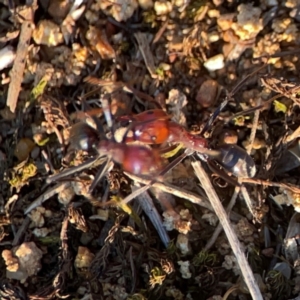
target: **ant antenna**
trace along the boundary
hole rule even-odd
[[[200,135],[202,135],[208,130],[215,120],[220,113],[225,107],[228,103],[229,101],[236,93],[248,79],[261,70],[267,66],[267,63],[265,63],[265,64],[246,76],[245,78],[244,78],[236,84],[232,91],[226,96],[225,100],[221,103],[210,117],[201,132]]]
[[[109,95],[107,94],[105,94],[100,96],[100,100],[102,107],[104,115],[105,118],[107,123],[108,127],[110,130],[113,136],[114,136],[114,134],[113,121],[110,107],[109,102]]]
[[[100,120],[96,117],[88,114],[89,116],[93,121],[96,126],[97,129],[99,133],[101,138],[106,138],[105,131],[104,133],[103,127]],[[86,100],[86,95],[85,95],[81,97],[78,97],[81,103],[82,111],[84,112],[88,112],[93,110]]]
[[[223,102],[220,104],[210,117],[208,121],[206,123],[204,127],[200,133],[200,135],[203,135],[211,126],[216,119],[217,117],[220,113],[225,107],[228,104],[229,100],[228,95]]]
[[[111,164],[111,159],[106,159],[105,163],[101,165],[100,169],[98,171],[95,176],[93,181],[89,188],[89,192],[91,195],[93,191],[99,182],[107,172],[108,172],[112,165]]]
[[[100,96],[100,100],[102,107],[104,116],[110,131],[112,135],[112,140],[115,141],[114,132],[113,121],[110,107],[109,102],[109,94],[105,94]],[[92,194],[93,191],[99,182],[111,167],[111,158],[108,157],[105,162],[101,167],[96,174],[94,179],[89,189],[89,193]],[[103,128],[101,126],[102,130],[103,132]]]

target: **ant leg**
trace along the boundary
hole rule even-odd
[[[75,167],[71,167],[59,173],[49,177],[46,179],[46,183],[52,183],[52,182],[60,180],[67,176],[73,175],[75,173],[79,172],[88,168],[95,164],[95,163],[97,160],[97,158],[93,158]]]
[[[100,169],[98,171],[89,189],[89,194],[92,194],[92,192],[97,185],[98,183],[108,171],[112,168],[113,164],[111,160],[112,159],[107,159],[104,164],[102,164]]]

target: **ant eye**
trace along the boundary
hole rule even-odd
[[[125,127],[129,126],[130,123],[132,123],[132,120],[122,120],[121,119],[120,124],[121,127]]]

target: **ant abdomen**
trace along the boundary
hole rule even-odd
[[[227,170],[232,173],[237,177],[250,178],[254,177],[256,173],[256,168],[255,163],[251,156],[242,148],[237,145],[233,144],[221,145],[217,150],[220,150],[220,155],[215,158],[219,164]]]

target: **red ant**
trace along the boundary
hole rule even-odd
[[[106,155],[111,157],[113,161],[122,165],[123,170],[137,175],[150,174],[155,174],[161,169],[162,165],[162,160],[159,151],[142,146],[138,145],[128,145],[111,141],[100,141],[96,147],[97,151],[102,155]]]
[[[124,171],[137,175],[152,175],[159,174],[163,166],[161,154],[157,149],[152,149],[146,146],[140,145],[128,145],[125,143],[119,143],[113,140],[109,140],[103,139],[104,135],[102,128],[99,128],[99,131],[90,126],[84,122],[80,122],[73,125],[70,130],[70,140],[71,148],[88,151],[92,149],[96,150],[97,156],[80,165],[66,170],[47,179],[48,183],[80,171],[93,165],[99,157],[106,156],[109,158],[99,171],[100,171],[95,180],[90,188],[91,192],[100,178],[101,178],[108,168],[110,159],[121,165]]]
[[[100,140],[98,131],[85,123],[81,122],[71,126],[70,138],[71,142],[74,146],[83,150],[95,149],[101,156],[107,156],[117,163],[121,164],[124,171],[138,175],[154,174],[160,170],[162,166],[162,160],[158,150],[139,145],[128,145],[124,143],[119,143],[109,140]]]
[[[86,124],[80,123],[72,127],[71,134],[71,140],[73,144],[79,145],[81,149],[87,150],[91,147],[97,150],[100,155],[107,155],[114,161],[121,164],[124,170],[130,173],[139,174],[151,174],[161,169],[162,164],[162,160],[159,156],[158,151],[140,146],[126,145],[125,142],[138,141],[147,144],[161,144],[165,142],[174,143],[182,143],[184,147],[196,152],[199,157],[207,160],[208,157],[215,159],[218,163],[238,177],[254,177],[256,170],[255,163],[245,150],[236,145],[225,145],[220,147],[216,150],[209,149],[207,140],[202,137],[190,134],[184,127],[170,120],[170,116],[160,109],[152,109],[131,117],[127,116],[118,118],[121,121],[132,121],[133,137],[126,136],[124,143],[119,143],[112,141],[103,140],[99,142],[99,136],[97,131]],[[227,104],[228,100],[225,100],[215,112],[207,124],[208,127],[214,120],[219,112]],[[55,175],[51,181],[57,179]]]
[[[118,118],[119,121],[129,121],[134,122],[134,126],[133,137],[127,136],[125,141],[128,142],[136,141],[140,141],[146,144],[161,144],[167,141],[170,135],[170,128],[168,119],[170,118],[163,110],[159,109],[152,109],[154,110],[149,110],[133,116],[132,117],[128,116],[123,116]]]
[[[190,134],[184,127],[174,122],[169,120],[171,118],[165,112],[159,109],[152,110],[149,110],[131,117],[121,117],[120,120],[124,122],[124,120],[133,122],[132,127],[133,136],[125,139],[126,142],[139,141],[148,144],[161,144],[165,142],[174,143],[181,143],[186,148],[188,148],[200,154],[204,154],[215,159],[224,167],[233,173],[236,177],[254,177],[256,170],[255,163],[245,150],[236,145],[224,145],[215,150],[208,149],[208,144],[206,139],[202,137]]]
[[[156,109],[143,112],[134,116],[124,116],[119,118],[120,121],[132,121],[133,137],[125,136],[125,142],[139,141],[146,144],[161,144],[165,142],[176,143],[182,143],[184,147],[192,150],[203,156],[207,156],[217,160],[219,164],[238,177],[254,177],[256,169],[253,159],[247,154],[245,150],[235,145],[224,145],[215,150],[208,149],[208,144],[206,139],[189,133],[184,127],[170,120],[170,116],[160,109]],[[107,156],[117,163],[121,165],[124,171],[138,175],[151,175],[158,174],[162,167],[162,159],[157,149],[151,149],[144,146],[136,145],[128,145],[125,143],[118,143],[112,140],[100,140],[98,131],[85,123],[80,122],[72,126],[70,136],[71,143],[77,147],[84,150],[95,149],[100,156]],[[70,169],[51,177],[50,181],[56,180],[70,173]],[[76,166],[72,172],[79,171]]]

